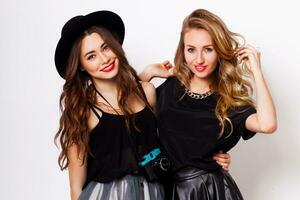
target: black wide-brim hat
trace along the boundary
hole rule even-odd
[[[113,12],[104,10],[102,11],[98,11],[85,15],[76,16],[72,18],[68,21],[66,23],[63,27],[61,33],[61,37],[58,42],[55,52],[55,62],[56,68],[59,74],[63,78],[65,78],[66,67],[69,56],[73,45],[76,40],[84,31],[90,27],[95,26],[100,26],[107,29],[109,31],[114,35],[121,45],[122,45],[124,39],[125,31],[125,27],[123,22],[120,16]]]

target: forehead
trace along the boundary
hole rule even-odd
[[[188,29],[184,35],[184,43],[185,45],[200,46],[212,45],[213,43],[212,39],[210,35],[207,30],[201,29]]]
[[[83,53],[91,51],[99,48],[104,42],[103,38],[97,33],[93,33],[88,35],[87,35],[82,39],[81,46],[81,52]]]

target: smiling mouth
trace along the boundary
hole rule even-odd
[[[108,65],[99,71],[105,72],[109,72],[113,70],[115,65],[115,62],[112,62],[112,63]]]

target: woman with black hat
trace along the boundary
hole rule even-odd
[[[59,74],[65,81],[60,100],[60,104],[62,112],[59,129],[55,137],[60,143],[62,151],[59,157],[59,164],[62,170],[68,168],[72,200],[78,199],[108,200],[112,199],[129,200],[141,200],[146,199],[161,200],[165,198],[162,186],[157,181],[152,182],[146,181],[139,163],[141,155],[145,155],[158,147],[158,142],[156,120],[152,110],[155,103],[154,88],[150,83],[141,83],[134,69],[129,65],[122,48],[125,30],[122,20],[118,15],[109,11],[99,11],[83,16],[75,16],[64,25],[55,53],[55,63]]]

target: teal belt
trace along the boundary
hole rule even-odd
[[[156,158],[161,152],[159,148],[157,148],[153,150],[149,153],[143,156],[143,161],[139,162],[138,166],[139,165],[140,166],[144,166],[148,163]]]

